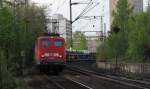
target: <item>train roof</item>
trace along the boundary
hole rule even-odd
[[[49,36],[60,37],[60,34],[58,33],[44,33],[43,36]]]
[[[62,37],[57,36],[59,37],[56,36],[41,36],[37,38],[40,39],[60,39],[64,40],[64,38]]]
[[[78,53],[76,52],[81,53],[86,53],[87,54],[91,53],[95,53],[97,52],[93,52],[88,50],[70,50],[68,49],[65,51],[69,52],[73,52]]]

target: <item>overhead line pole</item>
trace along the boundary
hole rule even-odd
[[[86,9],[76,18],[76,17],[74,21],[72,21],[72,5],[77,5],[77,4],[89,4],[89,5],[94,3],[91,3],[92,2],[92,0],[90,0],[90,2],[89,3],[78,3],[77,1],[76,3],[72,3],[72,0],[70,0],[69,5],[70,5],[71,42],[70,43],[72,44],[70,46],[71,48],[73,47],[73,39],[72,38],[74,37],[72,36],[72,25],[75,21],[81,18],[82,15],[86,14],[87,12],[89,12],[90,10],[97,6],[99,3],[96,4],[95,6],[89,9],[88,11],[86,11]],[[87,9],[88,9],[88,6],[87,6]],[[83,12],[86,11],[86,13]],[[80,16],[81,15],[81,16]]]
[[[72,0],[70,0],[70,18],[71,30],[71,44],[70,45],[72,50],[73,45],[72,32]]]
[[[72,21],[72,5],[80,4],[78,3],[72,3],[72,0],[70,0],[69,4],[70,6],[70,19],[71,31],[71,40],[70,44],[71,42],[70,46],[72,50],[73,46],[73,42],[72,29],[72,25],[74,21]],[[78,18],[77,16],[76,20],[80,19]],[[81,3],[84,4],[86,3]]]

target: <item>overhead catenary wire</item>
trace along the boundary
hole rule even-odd
[[[90,18],[85,20],[90,20],[85,24],[84,24],[80,27],[78,29],[82,30],[90,26],[91,27],[92,25],[93,31],[97,30],[93,28],[95,28],[95,24],[99,24],[97,23],[98,21],[96,20],[98,20],[100,16],[97,16],[97,18]],[[89,17],[91,16],[87,16],[85,17]],[[94,17],[96,16],[92,16],[90,17]],[[83,19],[83,18],[82,17],[82,19]],[[94,21],[93,22],[93,20],[94,20]],[[92,24],[91,25],[91,23],[92,23]]]
[[[87,13],[93,9],[98,5],[100,4],[98,3],[96,4],[85,12],[83,15],[87,14]]]
[[[92,19],[91,21],[90,19],[90,22],[87,23],[81,27],[80,28],[81,30],[86,28],[87,27],[91,25],[93,25],[96,24],[97,21],[96,20],[92,23],[94,24],[91,24]],[[94,27],[93,26],[93,28],[94,28]]]
[[[83,15],[83,16],[96,7],[98,4],[95,5],[87,10]]]
[[[95,19],[100,19],[102,17],[100,16],[81,16],[80,19],[88,20]]]
[[[90,7],[93,3],[94,2],[90,2],[87,6],[88,7],[84,9],[79,15],[80,16],[77,16],[73,22],[73,23],[79,19],[90,11],[100,4],[101,3],[97,3],[92,7],[90,9]],[[89,7],[89,5],[90,5],[90,6]]]
[[[89,22],[85,24],[81,27],[80,26],[80,30],[85,28],[90,25],[91,25],[91,21],[93,19],[98,19],[102,16],[85,16],[84,18],[84,15],[91,11],[93,9],[98,5],[101,3],[97,2],[96,3],[96,4],[90,8],[90,7],[93,3],[92,0],[89,1],[91,1],[86,7],[76,18],[73,22],[74,22],[79,19],[81,18],[84,19],[90,20],[90,22]],[[95,21],[93,25],[92,25],[94,29],[94,24],[97,22]]]
[[[90,7],[93,3],[92,4],[92,0],[90,0],[89,4],[83,9],[83,11],[71,22],[73,23],[77,20],[82,16],[83,16],[84,12],[89,8],[90,8]]]
[[[72,23],[81,18],[84,19],[90,20],[91,19],[95,19],[93,18],[92,17],[88,19],[89,18],[86,18],[82,17],[92,10],[101,3],[96,2],[98,3],[94,4],[96,3],[92,1],[94,0],[85,0],[89,2],[87,2],[88,6],[87,4],[86,6],[82,11],[75,19],[75,20],[72,21]],[[68,0],[63,0],[65,1],[61,2],[58,0],[59,1],[59,4],[56,9],[54,13],[57,13],[64,5]],[[53,0],[53,4],[57,1],[57,0]],[[86,28],[84,26],[81,27]],[[79,3],[77,4],[80,4],[80,1]],[[81,2],[81,3],[85,3],[83,2]],[[91,23],[92,22],[88,23],[91,24]],[[73,5],[73,4],[72,3],[72,5]],[[99,18],[99,17],[98,16],[98,18]],[[86,24],[86,26],[87,26],[87,25]]]

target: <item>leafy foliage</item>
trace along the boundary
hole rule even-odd
[[[107,44],[107,55],[108,57],[106,58],[111,59],[115,59],[116,61],[116,58],[120,58],[120,59],[126,55],[126,51],[128,46],[128,22],[127,24],[129,17],[130,19],[131,8],[129,8],[129,4],[128,4],[127,0],[119,0],[117,5],[117,9],[115,13],[114,11],[114,19],[112,24],[112,28],[111,35],[109,38],[110,39],[107,39],[105,44]]]
[[[130,58],[128,59],[132,59],[129,61],[136,62],[134,61],[139,62],[143,62],[150,61],[149,57],[150,53],[150,36],[149,38],[150,32],[150,11],[149,11],[145,13],[144,12],[137,15],[132,19],[130,20],[129,25],[130,28],[129,29],[131,30],[129,34],[128,41],[129,41],[129,45],[127,53],[127,56]]]
[[[100,59],[108,58],[107,59],[107,61],[115,62],[116,60],[120,62],[136,62],[141,63],[146,62],[150,62],[150,24],[150,10],[149,8],[147,12],[141,12],[137,14],[135,14],[131,13],[132,9],[129,5],[127,1],[128,0],[119,0],[118,2],[117,9],[114,13],[114,19],[112,25],[111,35],[107,38],[104,44],[106,46],[102,46],[102,45],[97,49],[101,49],[99,50],[98,51],[98,55],[103,55],[98,57]],[[103,47],[105,48],[102,48]]]
[[[26,65],[31,64],[32,64],[33,60],[34,46],[35,41],[37,37],[45,32],[45,17],[44,12],[42,8],[39,8],[33,5],[32,6],[28,6],[28,8],[27,10],[24,6],[20,7],[16,7],[16,9],[14,12],[14,8],[11,7],[6,4],[4,5],[1,0],[0,3],[0,44],[1,42],[0,47],[0,89],[15,89],[16,87],[14,76],[19,75],[21,75],[23,72],[23,67],[24,69]],[[28,14],[27,12],[28,10]]]
[[[87,47],[86,38],[84,34],[82,32],[76,31],[73,35],[73,49],[78,50],[87,50]]]
[[[101,44],[100,45],[97,49],[97,56],[96,54],[98,61],[102,62],[106,62],[107,60],[107,44],[103,43]],[[99,60],[99,58],[100,58],[100,59]]]
[[[132,11],[132,9],[129,4],[128,1],[129,0],[119,0],[117,6],[117,10],[113,12],[114,19],[112,24],[112,28],[115,27],[117,27],[121,30],[126,30],[126,28],[127,22],[129,18]]]

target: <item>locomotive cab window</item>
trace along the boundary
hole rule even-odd
[[[60,47],[64,44],[63,43],[62,41],[56,40],[54,43],[54,44],[56,47]]]
[[[42,46],[46,47],[50,46],[51,42],[47,39],[43,39],[42,42]]]

